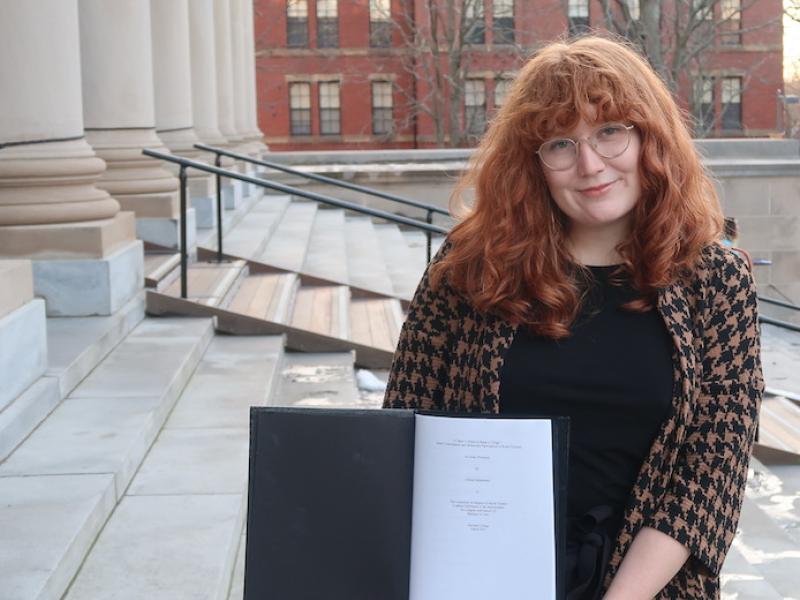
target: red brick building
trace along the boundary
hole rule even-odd
[[[475,141],[502,100],[508,81],[534,49],[547,41],[590,28],[613,28],[633,39],[641,39],[647,24],[640,18],[637,0],[610,0],[615,20],[609,26],[601,0],[438,0],[439,12],[431,14],[429,0],[255,0],[255,14],[259,123],[272,150],[415,148],[469,145]],[[660,3],[661,23],[675,23],[674,10],[681,10],[678,29],[693,28],[692,45],[676,46],[674,32],[663,30],[662,71],[673,84],[683,105],[696,115],[699,135],[728,136],[764,136],[776,131],[777,95],[782,89],[782,6],[780,0],[670,0]],[[463,18],[450,19],[455,4]]]

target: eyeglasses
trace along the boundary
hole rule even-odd
[[[596,128],[588,137],[575,140],[568,138],[557,138],[549,140],[543,143],[536,152],[545,166],[552,170],[561,171],[572,168],[577,163],[578,144],[585,140],[596,153],[603,158],[608,159],[616,158],[626,151],[629,146],[633,125],[626,125],[619,123],[606,123]]]

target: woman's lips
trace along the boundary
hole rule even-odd
[[[578,191],[586,196],[595,197],[600,196],[607,192],[610,188],[616,181],[613,181],[606,184],[585,188]]]

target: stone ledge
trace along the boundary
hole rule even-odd
[[[0,260],[0,319],[33,299],[33,280],[31,263],[27,260]]]
[[[4,409],[44,373],[47,365],[47,349],[45,303],[40,299],[35,299],[0,319],[0,389],[0,410]]]

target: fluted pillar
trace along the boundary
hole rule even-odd
[[[161,140],[176,154],[205,162],[209,154],[193,148],[200,140],[193,126],[192,83],[188,0],[150,0],[153,54],[155,113],[156,132]],[[214,226],[213,194],[215,189],[212,176],[190,168],[188,172],[189,195],[192,205],[196,210],[197,227],[209,228]],[[177,164],[168,169],[177,174]]]
[[[235,91],[233,75],[230,15],[230,0],[214,0],[215,52],[215,59],[217,83],[217,93],[218,125],[223,136],[231,143],[238,145],[244,140],[236,129],[234,95]]]
[[[257,104],[255,46],[254,13],[253,0],[241,0],[243,7],[243,12],[245,19],[245,30],[243,38],[245,42],[245,62],[246,66],[245,77],[245,88],[244,92],[247,102],[247,130],[246,139],[256,143],[261,153],[269,150],[263,141],[264,135],[258,124]]]
[[[156,133],[150,4],[141,0],[79,0],[81,60],[83,75],[84,117],[87,139],[109,166],[99,184],[116,197],[124,209],[135,211],[137,218],[137,232],[140,238],[162,245],[177,246],[179,214],[177,178],[165,168],[163,162],[141,155],[143,147],[168,151]]]
[[[3,40],[3,50],[0,54],[0,167],[0,258],[21,257],[32,258],[36,296],[45,297],[49,314],[110,314],[141,287],[142,250],[140,242],[135,240],[133,214],[119,211],[119,203],[97,185],[106,167],[84,138],[83,127],[78,12],[77,0],[39,0],[35,2],[0,2],[0,36]],[[131,275],[121,275],[118,281],[102,280],[101,272],[120,266],[120,261],[132,269]],[[95,290],[80,289],[97,275],[101,280],[95,281]]]
[[[245,45],[246,27],[242,1],[238,0],[228,0],[230,5],[231,65],[232,69],[233,91],[234,125],[238,135],[242,140],[241,148],[254,157],[260,153],[260,149],[251,142],[248,130],[247,113],[246,69]]]
[[[192,0],[189,4],[189,24],[191,59],[191,83],[193,116],[195,132],[203,142],[210,145],[221,146],[228,144],[228,140],[222,135],[219,125],[214,12],[214,0]]]

